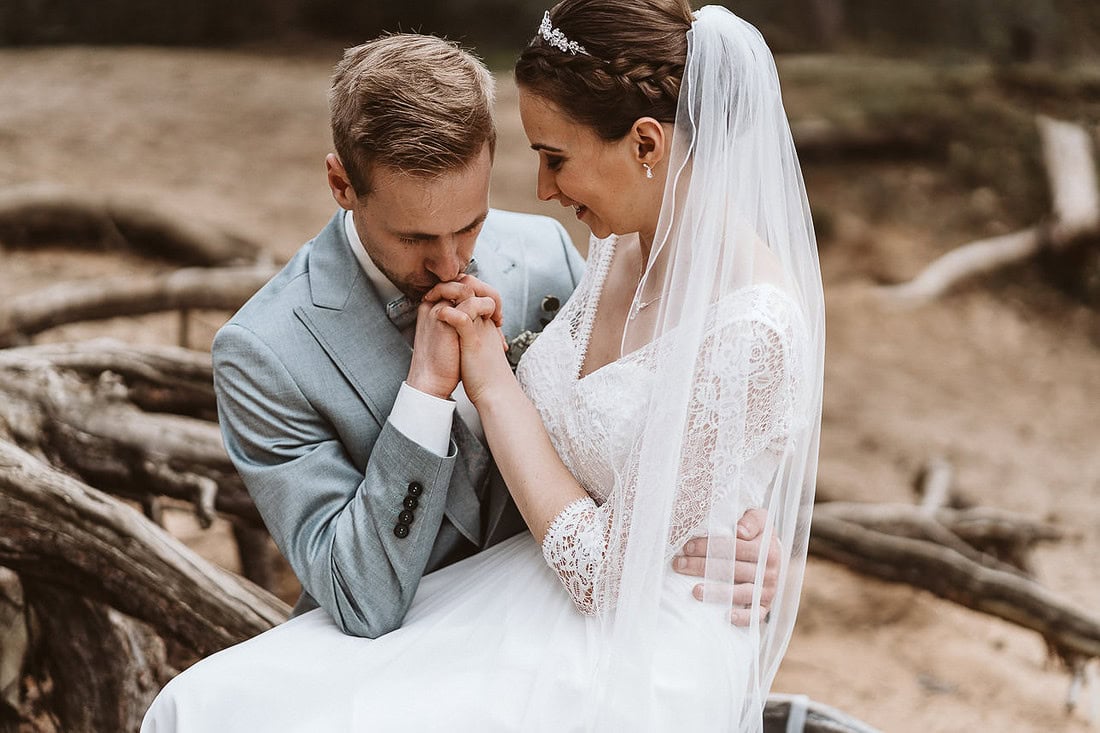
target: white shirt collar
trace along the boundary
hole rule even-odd
[[[345,210],[344,224],[345,232],[351,248],[364,273],[380,295],[384,304],[388,303],[395,299],[402,297],[402,293],[380,270],[367,253],[355,227],[352,210]]]

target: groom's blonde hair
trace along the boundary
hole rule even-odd
[[[372,169],[379,165],[395,168],[417,176],[432,176],[462,168],[473,162],[486,143],[494,151],[496,135],[492,114],[494,83],[492,75],[477,58],[450,42],[435,37],[413,34],[386,35],[346,51],[342,61],[336,66],[329,97],[333,143],[357,196],[364,196],[370,193]]]

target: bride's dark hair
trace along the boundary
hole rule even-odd
[[[674,123],[680,86],[687,54],[687,34],[692,22],[691,10],[686,0],[562,0],[550,10],[552,26],[584,48],[588,55],[559,50],[537,33],[516,62],[515,77],[519,86],[550,101],[572,118],[590,127],[606,140],[622,139],[638,118],[649,116],[663,122]]]

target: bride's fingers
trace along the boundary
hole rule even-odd
[[[474,276],[469,274],[461,274],[457,280],[463,284],[471,287],[477,296],[484,297],[488,297],[493,299],[496,306],[492,316],[493,322],[499,327],[503,326],[502,306],[502,298],[498,290]]]
[[[496,302],[491,298],[483,296],[472,296],[453,307],[465,313],[473,320],[480,318],[491,319],[496,309]]]
[[[468,340],[476,336],[474,318],[458,308],[441,302],[431,309],[437,319],[457,330],[460,339]]]
[[[462,275],[458,280],[447,282],[439,283],[423,296],[423,302],[435,303],[442,301],[448,301],[456,307],[468,300],[474,298],[488,298],[492,300],[494,305],[491,318],[498,327],[503,324],[501,296],[498,291],[474,277],[467,275]]]
[[[502,349],[507,348],[501,330],[493,325],[490,319],[492,311],[491,303],[467,302],[458,306],[451,306],[445,300],[434,305],[432,311],[438,319],[455,329],[458,333],[460,339],[471,344],[476,343],[478,339],[486,337],[482,329],[487,327],[495,330],[502,344]]]

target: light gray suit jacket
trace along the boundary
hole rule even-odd
[[[349,635],[376,637],[401,626],[422,575],[525,529],[487,450],[455,413],[448,456],[441,458],[405,437],[387,419],[411,360],[411,348],[388,319],[381,300],[360,267],[346,239],[342,211],[218,332],[212,349],[219,416],[226,448],[277,544],[304,587],[295,613],[321,605]],[[505,335],[511,338],[524,329],[538,331],[553,314],[544,308],[549,295],[564,304],[581,276],[584,264],[561,225],[549,218],[492,210],[474,249],[480,278],[502,291]],[[405,537],[397,527],[402,511],[412,512]]]

